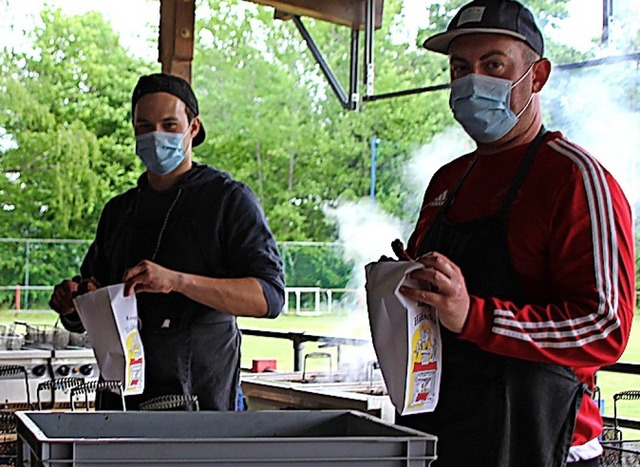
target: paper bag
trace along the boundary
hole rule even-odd
[[[436,310],[431,306],[413,301],[400,294],[399,289],[401,285],[416,286],[415,282],[406,277],[409,272],[423,267],[421,263],[404,261],[388,261],[368,264],[365,268],[367,301],[368,312],[373,344],[391,401],[401,415],[433,411],[437,405],[440,385],[441,363],[441,339]]]
[[[122,382],[124,395],[142,394],[144,388],[144,371],[145,361],[142,343],[138,328],[138,314],[135,293],[125,298],[124,293],[124,284],[118,284],[99,289],[79,296],[74,299],[75,305],[84,326],[89,336],[99,367],[102,378],[106,380],[116,380]]]

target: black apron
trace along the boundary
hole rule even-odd
[[[234,316],[205,307],[178,293],[160,294],[144,293],[137,296],[141,327],[140,331],[145,353],[145,389],[143,395],[126,397],[127,410],[137,410],[142,402],[164,395],[196,396],[200,410],[235,411],[239,384],[241,335]],[[206,276],[212,273],[211,263],[191,226],[193,217],[198,218],[198,213],[194,212],[195,201],[189,199],[190,192],[178,189],[165,192],[139,191],[128,215],[129,219],[111,242],[112,280],[116,282],[126,268],[133,266],[143,259],[149,259],[167,268]],[[100,410],[120,410],[122,406],[120,397],[112,392],[101,391],[96,396],[96,408]],[[196,406],[186,403],[184,410],[191,410]]]
[[[400,423],[438,436],[437,449],[439,467],[535,467],[560,466],[565,464],[577,414],[584,388],[571,369],[562,366],[521,360],[483,351],[475,344],[459,339],[456,334],[441,326],[443,348],[441,385],[438,405],[433,413],[406,416],[398,418]],[[422,241],[418,255],[434,250],[442,253],[459,266],[464,276],[469,294],[479,296],[493,296],[525,305],[528,298],[515,272],[508,247],[508,212],[543,141],[544,129],[530,145],[500,210],[495,217],[477,219],[457,224],[450,223],[446,216],[464,180],[475,164],[475,160],[453,189]]]

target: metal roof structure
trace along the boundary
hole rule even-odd
[[[426,87],[397,91],[378,95],[374,95],[374,38],[375,30],[381,28],[384,0],[244,0],[264,6],[274,7],[274,19],[293,21],[337,98],[346,110],[357,110],[360,101],[366,102],[449,88],[449,83]],[[194,46],[195,0],[160,0],[159,60],[162,65],[163,72],[180,76],[190,82]],[[309,17],[351,28],[350,70],[348,88],[345,90],[332,71],[302,21],[302,17]],[[613,62],[632,60],[640,60],[640,52],[626,55],[582,62],[560,65],[556,67],[569,69],[596,66]],[[612,18],[613,0],[602,0],[602,43],[607,42],[609,33],[609,24]],[[364,31],[364,63],[359,65],[360,35]],[[359,91],[360,71],[366,92],[361,96]]]

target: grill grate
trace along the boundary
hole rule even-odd
[[[604,467],[633,467],[640,466],[640,440],[633,440],[623,441],[602,441],[602,445],[604,450],[601,460],[601,465]]]
[[[613,398],[614,402],[614,427],[604,427],[601,443],[603,447],[604,451],[602,456],[601,463],[604,467],[640,467],[640,440],[622,440],[622,432],[619,427],[618,420],[618,412],[617,403],[620,401],[635,401],[640,400],[640,390],[629,390],[614,394]]]
[[[182,408],[187,409],[191,408],[196,411],[199,411],[199,405],[197,395],[164,395],[149,400],[140,404],[140,411],[158,411],[178,409]]]
[[[74,412],[76,409],[76,395],[85,395],[85,407],[88,412],[89,406],[88,394],[100,391],[118,391],[122,402],[123,411],[126,411],[126,407],[124,395],[124,391],[122,382],[115,380],[100,380],[96,381],[90,381],[71,388],[70,397],[71,408]]]
[[[66,391],[68,390],[84,384],[85,382],[84,378],[72,377],[68,377],[64,378],[61,378],[49,380],[39,383],[37,389],[37,397],[38,409],[42,411],[41,392],[46,391],[62,390]]]
[[[17,446],[16,421],[14,413],[10,411],[0,411],[0,465],[7,465],[12,466],[16,465],[17,455]]]
[[[4,365],[0,367],[0,378],[7,377],[13,377],[22,374],[24,375],[25,389],[27,401],[27,405],[31,406],[30,392],[29,387],[28,376],[28,372],[24,366],[14,365]]]

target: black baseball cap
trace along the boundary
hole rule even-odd
[[[177,76],[163,73],[141,76],[133,91],[132,98],[132,116],[134,113],[135,107],[140,98],[148,94],[162,92],[171,94],[182,100],[195,116],[199,116],[199,108],[197,99],[190,84],[185,80]],[[199,131],[193,139],[192,146],[197,146],[203,142],[206,135],[203,124],[201,122]]]
[[[461,8],[449,24],[446,31],[435,35],[427,39],[423,44],[425,48],[439,53],[448,54],[449,48],[452,41],[459,36],[467,34],[490,33],[507,35],[518,39],[524,42],[542,57],[545,48],[543,38],[531,12],[518,2],[511,0],[474,0]]]

